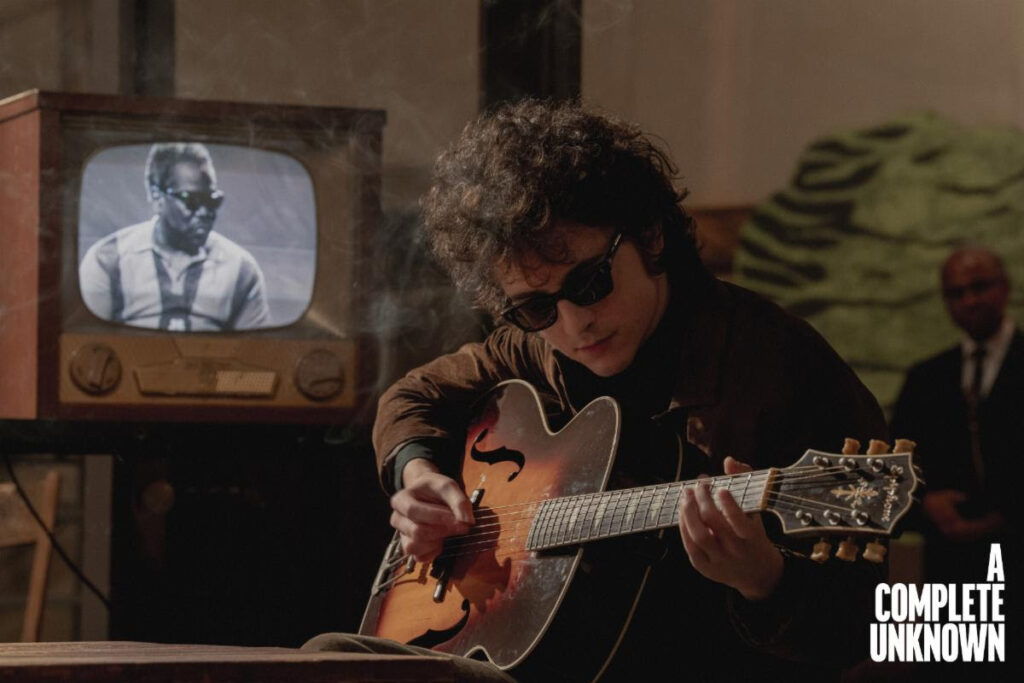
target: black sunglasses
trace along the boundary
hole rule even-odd
[[[159,192],[179,200],[191,214],[196,213],[201,207],[205,207],[210,211],[217,211],[223,203],[225,196],[224,192],[220,190],[171,190],[163,188],[156,188]]]
[[[613,282],[611,274],[611,262],[622,238],[622,232],[615,235],[607,252],[599,262],[578,267],[569,272],[561,289],[555,293],[534,295],[517,304],[507,306],[500,314],[503,318],[526,332],[536,332],[548,328],[557,321],[557,305],[560,300],[566,299],[578,306],[589,306],[607,297],[613,291]]]

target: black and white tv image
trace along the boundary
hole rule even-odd
[[[78,268],[80,291],[86,307],[101,320],[136,327],[187,333],[262,329],[286,326],[298,320],[310,305],[315,277],[317,230],[314,185],[305,167],[287,154],[242,146],[185,142],[164,142],[109,147],[89,157],[83,172],[79,205]]]

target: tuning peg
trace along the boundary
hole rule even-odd
[[[831,543],[822,538],[819,542],[814,545],[811,556],[812,560],[819,563],[823,563],[829,559],[831,550]]]
[[[862,555],[864,559],[874,563],[879,563],[883,562],[887,549],[883,544],[877,541],[872,541],[866,544],[865,549]]]
[[[839,548],[836,553],[837,558],[844,561],[851,562],[855,560],[859,549],[855,542],[849,537],[839,543]]]
[[[900,438],[895,440],[893,448],[893,453],[906,453],[913,454],[917,444],[913,441],[909,439],[904,439]]]
[[[846,438],[841,452],[845,455],[851,455],[858,454],[860,450],[860,443],[858,440],[850,438]]]
[[[866,453],[869,455],[877,455],[889,453],[889,445],[883,441],[875,439],[871,439]]]

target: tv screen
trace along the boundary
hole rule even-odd
[[[77,260],[80,291],[86,307],[101,320],[130,326],[179,332],[215,332],[283,327],[297,321],[310,305],[316,272],[317,221],[313,182],[305,167],[288,154],[243,146],[178,142],[121,145],[103,149],[88,158],[83,171],[79,201]]]
[[[17,358],[0,383],[0,417],[21,419],[136,420],[330,422],[371,417],[377,377],[376,322],[369,317],[380,208],[380,162],[385,112],[373,110],[40,92],[34,91],[0,102],[0,212],[6,240],[0,254],[0,357]]]

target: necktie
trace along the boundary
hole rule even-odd
[[[980,402],[983,379],[984,363],[986,352],[984,347],[979,346],[972,352],[971,356],[973,363],[973,372],[970,393],[971,397],[975,403]]]
[[[971,454],[977,489],[981,491],[984,487],[984,463],[982,458],[980,436],[980,405],[982,397],[982,383],[985,357],[986,353],[985,348],[980,346],[972,352],[971,358],[973,362],[972,379],[967,398],[968,408],[968,422],[971,439]]]

